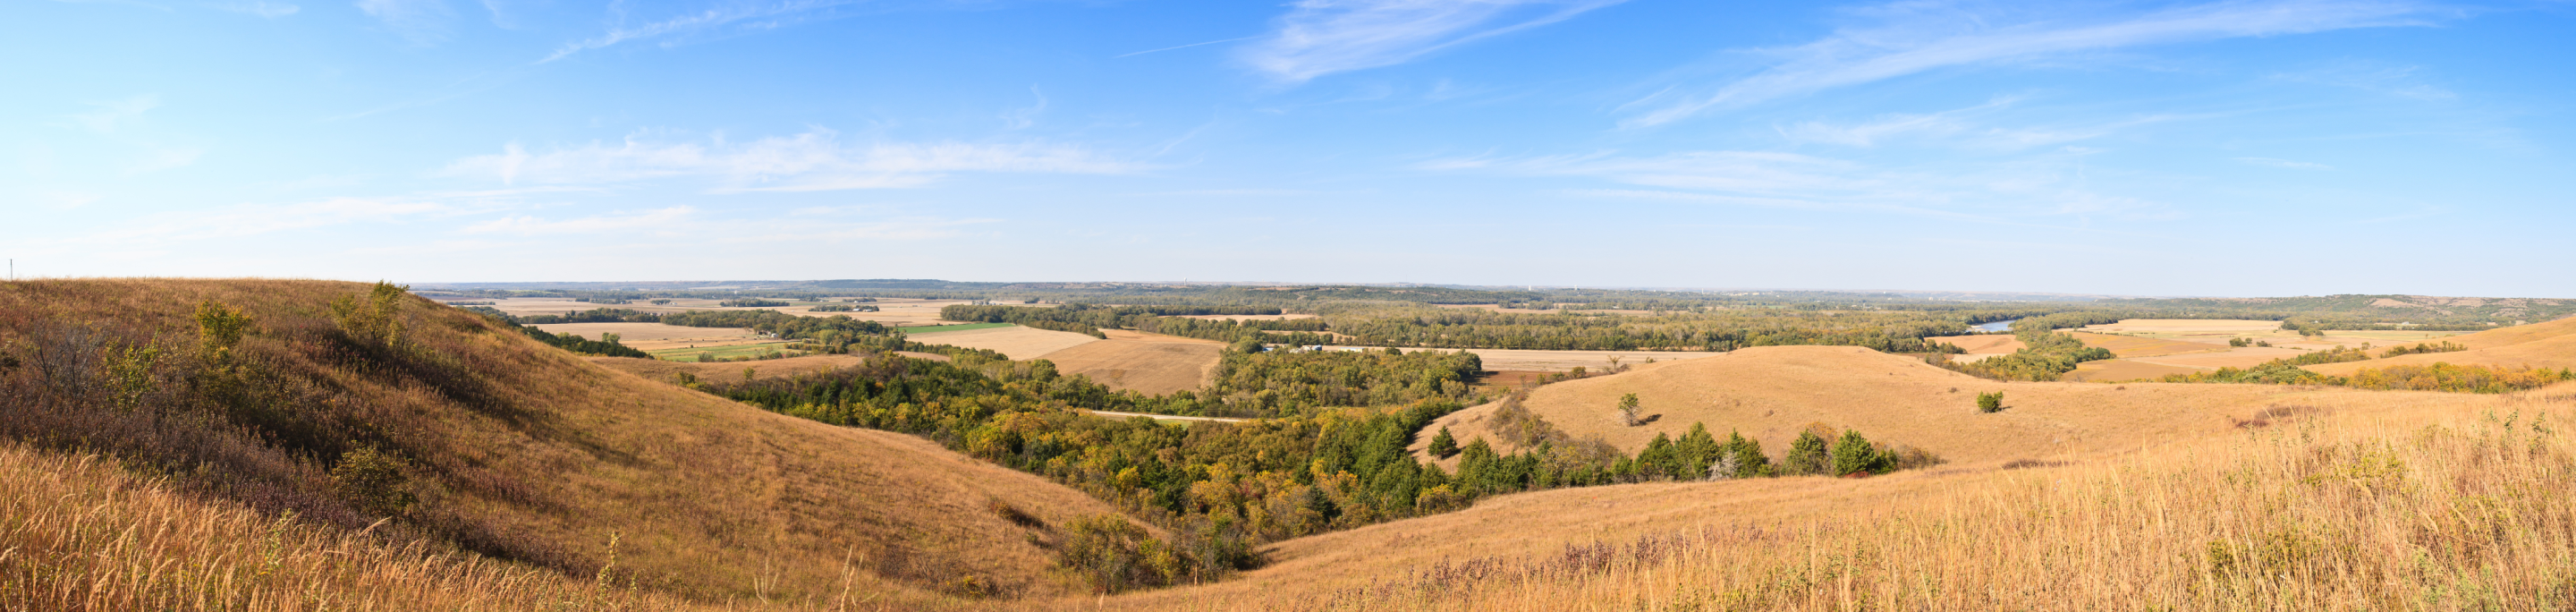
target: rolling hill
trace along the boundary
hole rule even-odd
[[[2488,366],[2566,368],[2576,367],[2576,317],[2553,321],[2497,329],[2443,339],[2470,348],[2465,351],[2417,354],[2361,361],[2307,366],[2309,370],[2328,375],[2348,375],[2357,370],[2368,368],[2383,368],[2395,365],[2428,365],[2439,361],[2459,365],[2475,364]],[[2390,347],[2378,347],[2377,351]]]
[[[947,594],[1041,597],[1062,593],[1041,543],[1049,524],[1116,510],[1104,503],[1038,477],[979,462],[913,436],[830,426],[775,414],[605,367],[534,342],[483,317],[394,293],[395,341],[379,342],[334,323],[332,300],[355,297],[364,312],[368,285],[315,281],[127,279],[0,283],[0,396],[0,432],[18,463],[101,452],[207,507],[235,507],[272,516],[292,510],[295,529],[337,527],[371,534],[373,545],[444,555],[466,552],[586,578],[609,566],[623,583],[690,598],[817,602],[852,597],[881,601],[929,601]],[[238,309],[253,321],[217,367],[193,317],[208,300]],[[21,539],[0,544],[22,560],[52,549]],[[71,587],[13,572],[17,584],[47,590]]]

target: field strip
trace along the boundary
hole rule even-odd
[[[1253,419],[1210,417],[1199,417],[1127,412],[1101,411],[1086,411],[1093,415],[1111,417],[1144,417],[1161,420],[1204,421],[1210,422],[1239,423],[1251,421]]]
[[[1011,323],[970,323],[967,324],[906,327],[895,328],[909,335],[997,328],[1016,326]]]

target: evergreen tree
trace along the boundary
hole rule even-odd
[[[1846,475],[1856,473],[1881,473],[1893,470],[1894,458],[1889,454],[1879,450],[1856,430],[1846,430],[1831,450],[1833,470],[1832,475]]]
[[[1438,459],[1445,459],[1457,455],[1461,451],[1448,427],[1443,427],[1429,444],[1428,452]]]
[[[1783,459],[1781,472],[1787,475],[1807,475],[1824,473],[1832,468],[1827,441],[1815,430],[1811,429],[1801,433]]]

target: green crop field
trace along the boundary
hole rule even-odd
[[[918,335],[916,334],[1008,327],[1016,325],[1011,323],[971,323],[965,324],[934,326],[906,327],[897,328],[908,334]]]
[[[783,350],[787,343],[782,342],[765,343],[711,347],[681,348],[656,350],[647,352],[660,360],[691,362],[699,361],[702,353],[710,354],[717,359],[760,355],[776,350]]]

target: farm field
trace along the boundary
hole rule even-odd
[[[783,350],[790,343],[778,341],[731,345],[672,348],[646,351],[657,359],[664,360],[696,362],[703,356],[710,356],[720,359],[763,355],[771,352]]]
[[[2072,335],[2087,345],[2105,349],[2122,358],[2149,357],[2216,351],[2228,348],[2222,343],[2215,346],[2204,343],[2080,332],[2071,332]]]
[[[2210,370],[2224,367],[2247,368],[2277,359],[2294,358],[2314,351],[2280,347],[2250,347],[2228,348],[2221,345],[2222,351],[2202,353],[2193,353],[2128,359],[2142,363]]]
[[[659,323],[579,323],[531,325],[541,330],[555,334],[577,334],[593,340],[600,339],[605,332],[618,334],[622,344],[641,350],[650,351],[694,346],[709,347],[766,342],[773,341],[744,328],[703,328],[667,325]]]
[[[1649,358],[1659,362],[1704,358],[1725,353],[1702,351],[1567,351],[1545,350],[1401,348],[1405,352],[1420,351],[1454,352],[1461,350],[1478,355],[1485,370],[1502,371],[1560,372],[1580,366],[1595,372],[1611,366],[1610,357],[1618,357],[1621,363],[1633,365],[1644,364]],[[1327,350],[1384,350],[1380,347],[1328,346]]]
[[[2293,346],[2321,350],[2338,345],[2357,346],[2361,343],[2385,344],[2423,342],[2468,333],[2455,331],[2351,330],[2328,330],[2321,337],[2301,337],[2296,332],[2279,329],[2280,322],[2256,320],[2130,319],[2117,323],[2087,326],[2073,331],[2224,345],[2233,337],[2267,341],[2277,346]]]
[[[1202,389],[1212,378],[1226,344],[1214,341],[1122,330],[1103,330],[1110,339],[1085,343],[1043,354],[1038,357],[1053,362],[1060,373],[1083,375],[1117,390],[1130,390],[1153,395],[1168,394],[1177,391]]]
[[[1283,313],[1272,315],[1186,315],[1179,318],[1184,318],[1208,320],[1293,320],[1319,318],[1319,315],[1298,313]]]
[[[1981,334],[1977,335],[1936,337],[1928,340],[1960,347],[1970,355],[2010,354],[2027,346],[2015,336],[2010,334]]]
[[[2082,363],[2073,371],[2061,375],[2061,380],[2072,382],[2103,382],[2154,379],[2173,374],[2186,374],[2207,371],[2201,368],[2150,363],[2127,359],[2110,359]]]
[[[752,378],[761,379],[783,377],[820,372],[854,365],[864,360],[866,356],[845,354],[820,354],[769,360],[728,363],[703,363],[659,358],[650,360],[618,357],[588,356],[583,359],[599,366],[632,374],[651,380],[671,381],[680,373],[688,373],[703,379],[740,379],[746,369],[753,371]]]
[[[964,331],[982,329],[989,329],[1015,326],[1010,323],[965,323],[961,324],[937,325],[907,327],[902,330],[908,335],[934,334],[944,332]]]
[[[1015,325],[998,327],[930,333],[912,340],[920,343],[999,351],[1015,360],[1035,359],[1047,354],[1101,340],[1084,334],[1037,329]]]

